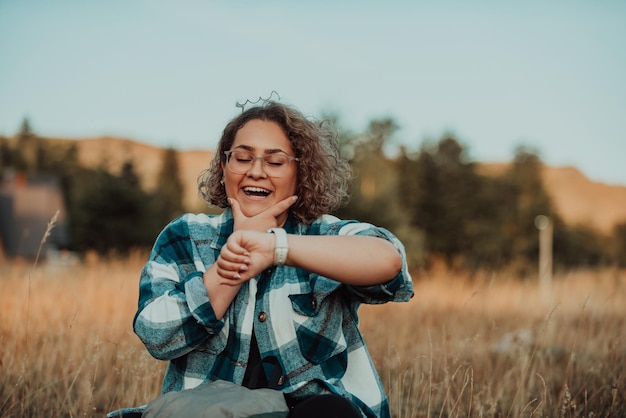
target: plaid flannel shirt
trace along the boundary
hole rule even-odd
[[[367,417],[390,417],[388,400],[358,328],[357,309],[361,303],[377,304],[392,301],[408,301],[413,295],[413,284],[407,269],[404,248],[397,238],[388,231],[369,224],[340,220],[327,214],[309,225],[303,224],[290,217],[285,226],[287,233],[306,235],[365,235],[381,237],[393,243],[403,257],[403,269],[393,280],[381,285],[364,287],[347,285],[291,266],[272,267],[243,285],[221,321],[217,320],[201,276],[216,260],[222,247],[233,230],[232,211],[228,208],[220,215],[186,214],[170,223],[157,238],[149,260],[141,272],[139,304],[134,320],[134,330],[155,358],[169,361],[162,388],[163,393],[196,387],[204,382],[220,379],[242,384],[250,350],[251,336],[254,331],[262,359],[273,356],[280,366],[280,376],[276,388],[296,398],[330,392],[340,394],[352,400]]]

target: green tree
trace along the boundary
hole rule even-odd
[[[184,209],[183,203],[184,193],[184,187],[180,177],[180,171],[178,161],[178,154],[176,150],[172,148],[167,148],[163,153],[161,166],[157,180],[157,188],[152,199],[155,211],[155,221],[161,226],[183,213]]]
[[[518,147],[512,165],[504,175],[504,179],[511,191],[510,196],[513,200],[513,204],[509,207],[510,211],[506,214],[504,234],[506,239],[511,243],[511,257],[515,260],[521,274],[527,273],[526,269],[535,265],[539,249],[535,220],[538,215],[545,215],[552,219],[553,224],[560,223],[558,216],[554,210],[549,196],[544,187],[542,175],[543,165],[537,153],[525,147]]]
[[[397,202],[395,167],[394,162],[385,155],[383,149],[397,129],[396,123],[390,119],[383,119],[370,122],[367,132],[351,145],[353,154],[351,162],[354,176],[351,191],[351,198],[349,204],[337,212],[340,217],[358,219],[365,222],[369,222],[392,229],[400,223],[403,217],[399,212],[400,208]]]
[[[620,267],[626,267],[626,221],[615,226],[612,232],[613,248],[614,250],[613,254],[613,258],[616,264]]]
[[[555,266],[561,268],[594,267],[610,263],[612,256],[610,249],[610,245],[609,238],[604,237],[592,228],[585,225],[576,225],[570,226],[566,225],[559,219],[557,219],[554,228],[554,248],[553,253]]]
[[[400,149],[400,154],[396,161],[396,171],[398,179],[397,186],[399,204],[410,212],[410,208],[416,207],[417,203],[417,198],[419,191],[418,183],[415,179],[418,168],[417,158],[420,154],[409,151],[407,147],[403,146]]]
[[[29,173],[31,171],[34,159],[34,147],[35,136],[30,125],[28,118],[24,118],[16,137],[16,143],[11,152],[10,160],[11,166],[17,171]]]
[[[515,200],[512,196],[512,190],[504,180],[498,177],[480,176],[473,178],[476,184],[473,189],[475,194],[467,202],[470,216],[466,221],[464,226],[467,237],[468,243],[464,251],[468,267],[473,269],[482,268],[498,268],[503,266],[511,260],[511,245],[505,234],[507,227],[507,214],[513,210]]]
[[[24,118],[17,135],[17,149],[16,162],[20,165],[17,169],[25,171],[29,174],[36,174],[37,170],[38,150],[40,146],[40,142],[32,129],[30,122],[28,118]]]
[[[156,232],[151,229],[149,207],[149,195],[141,189],[134,170],[133,164],[129,161],[124,166],[121,174],[116,176],[101,168],[93,170],[89,169],[81,169],[78,177],[72,187],[70,227],[75,248],[80,251],[94,250],[100,253],[107,253],[112,251],[123,252],[136,247],[145,247],[151,245]]]
[[[439,195],[439,191],[445,188],[432,152],[428,148],[427,144],[423,144],[421,148],[411,177],[406,177],[406,181],[414,182],[416,192],[413,199],[413,205],[409,208],[411,215],[411,224],[424,232],[426,248],[428,252],[442,252],[441,244],[437,237],[446,226],[444,221],[442,221],[441,214],[445,212],[445,208],[442,200]]]
[[[341,156],[350,161],[354,160],[355,152],[355,148],[359,143],[361,139],[359,135],[344,127],[338,114],[334,113],[328,113],[323,115],[322,122],[324,124],[335,133]]]
[[[476,201],[481,185],[481,178],[476,174],[474,165],[467,159],[465,149],[450,135],[443,137],[436,146],[423,145],[414,164],[406,159],[402,161],[403,169],[407,173],[401,174],[407,182],[413,182],[414,186],[402,185],[403,203],[408,205],[411,215],[411,224],[423,231],[428,252],[441,255],[449,265],[456,263],[472,247],[474,239],[472,233],[479,230],[476,226],[479,206]]]
[[[13,160],[12,156],[13,152],[10,146],[7,138],[3,136],[0,136],[0,177],[5,169],[13,166]]]
[[[400,154],[396,161],[395,167],[397,190],[397,201],[402,211],[403,224],[397,227],[394,231],[405,245],[406,249],[409,266],[416,268],[421,268],[427,266],[427,259],[425,239],[425,234],[424,230],[415,225],[419,224],[414,221],[415,210],[419,201],[418,196],[420,192],[419,188],[419,184],[416,180],[417,176],[418,166],[417,160],[420,154],[409,151],[405,146],[400,147]]]

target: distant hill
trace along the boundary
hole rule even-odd
[[[588,178],[577,168],[569,166],[556,167],[544,165],[542,172],[543,182],[547,192],[551,197],[557,211],[566,223],[571,225],[578,224],[584,224],[604,233],[609,233],[615,225],[626,221],[626,186],[618,185],[611,185],[601,182],[593,181]],[[479,171],[485,174],[492,175],[500,174],[505,171],[508,164],[479,164]]]
[[[571,166],[560,167],[544,166],[542,174],[545,186],[563,220],[569,224],[586,224],[599,231],[608,233],[614,225],[626,221],[626,186],[607,184],[590,180],[579,170]],[[162,148],[126,139],[106,137],[74,140],[78,146],[80,162],[93,168],[105,161],[113,172],[118,172],[125,161],[131,158],[143,185],[149,190],[157,187],[156,180],[161,162]],[[185,187],[185,207],[192,211],[203,211],[207,206],[199,200],[197,192],[197,179],[201,172],[208,167],[213,155],[213,151],[207,150],[178,150],[181,179]],[[508,164],[486,163],[479,163],[479,172],[490,175],[498,175],[507,168]],[[55,141],[73,141],[60,139]]]
[[[148,190],[153,190],[158,186],[156,182],[161,165],[164,148],[154,146],[128,139],[109,137],[101,137],[76,140],[58,139],[53,139],[54,142],[76,142],[79,161],[86,166],[94,168],[105,162],[106,166],[114,173],[119,173],[122,166],[126,161],[131,160],[143,186]],[[180,177],[185,189],[184,206],[191,211],[203,211],[207,206],[198,198],[197,187],[197,178],[203,170],[209,167],[214,152],[207,150],[187,150],[178,152],[180,173]]]

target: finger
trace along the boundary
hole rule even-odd
[[[243,245],[242,247],[241,241],[243,238],[240,233],[236,232],[230,235],[226,243],[222,248],[220,253],[230,258],[235,257],[249,257],[249,252]]]
[[[249,270],[249,260],[244,260],[247,262],[232,262],[225,259],[220,255],[216,261],[218,275],[224,278],[232,280],[237,280],[241,279],[243,274]]]
[[[225,276],[221,275],[219,276],[220,278],[219,283],[225,285],[233,286],[237,286],[242,284],[242,281],[240,276]]]
[[[242,271],[248,267],[251,263],[251,259],[247,256],[230,253],[227,249],[223,248],[217,260],[218,266],[224,269],[229,270],[237,270]],[[246,266],[244,268],[240,266]]]
[[[221,279],[228,281],[238,281],[242,279],[242,277],[243,271],[239,271],[236,269],[223,269],[219,267],[218,266],[217,272]],[[238,267],[245,267],[245,265],[241,265]]]
[[[217,266],[219,271],[225,272],[229,272],[240,273],[249,270],[249,263],[245,262],[232,262],[224,259],[220,257],[217,262]]]
[[[223,247],[220,253],[220,258],[227,262],[241,264],[250,264],[250,259],[249,254],[245,253],[237,253],[230,251],[227,247]]]
[[[266,213],[270,214],[275,217],[277,217],[286,211],[297,201],[298,197],[296,196],[291,196],[285,199],[284,199],[273,206],[266,210]]]
[[[219,266],[217,267],[217,271],[220,283],[232,286],[240,285],[244,282],[248,280],[253,276],[247,272],[248,268],[248,265],[240,265],[232,266],[226,269],[224,269]],[[240,270],[235,269],[238,267]]]
[[[242,211],[241,210],[240,206],[237,200],[233,198],[228,198],[228,202],[230,203],[232,209],[233,217],[236,224],[238,222],[237,221],[241,219],[242,220],[246,218]]]

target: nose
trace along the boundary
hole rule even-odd
[[[259,157],[255,157],[250,168],[247,173],[247,175],[251,177],[256,179],[258,178],[262,178],[266,177],[266,174],[263,168],[264,160],[264,159]]]

